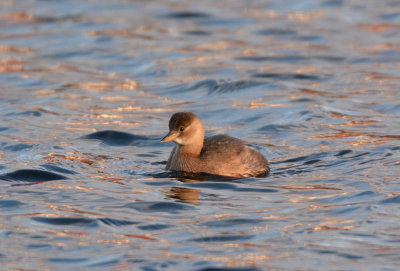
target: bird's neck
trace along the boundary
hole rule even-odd
[[[200,156],[201,151],[203,147],[204,141],[204,129],[200,121],[196,124],[197,126],[196,132],[191,136],[191,137],[190,141],[183,145],[179,145],[178,150],[181,155],[196,157]]]
[[[200,142],[196,142],[196,144],[183,145],[179,145],[178,147],[178,151],[180,155],[194,157],[199,157],[203,146],[203,143],[204,139]]]

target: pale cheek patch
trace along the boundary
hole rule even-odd
[[[181,138],[178,137],[173,140],[173,141],[178,144],[181,145],[183,145],[183,143],[181,139]]]

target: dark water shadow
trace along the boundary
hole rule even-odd
[[[96,219],[87,218],[79,217],[42,217],[38,216],[36,217],[32,217],[32,220],[42,223],[50,225],[61,226],[70,226],[70,225],[83,227],[97,227],[98,225]]]
[[[193,31],[188,31],[182,32],[187,35],[200,36],[207,36],[212,35],[212,32],[201,30],[191,30]]]
[[[19,208],[24,205],[25,205],[24,203],[16,200],[12,200],[0,199],[0,208],[1,210],[8,209],[12,209]]]
[[[12,144],[12,143],[10,144],[3,142],[0,147],[1,150],[13,152],[25,151],[32,148],[34,145],[22,143]]]
[[[80,137],[80,139],[95,140],[99,140],[103,144],[110,146],[131,146],[129,145],[138,146],[157,146],[161,145],[160,141],[161,137],[154,137],[137,135],[129,133],[111,130],[106,130],[93,133]]]
[[[380,201],[379,203],[382,204],[400,204],[400,195],[398,195],[396,196],[390,197]]]
[[[202,19],[211,17],[211,15],[207,13],[191,11],[182,11],[178,12],[172,12],[165,15],[166,18],[177,19],[181,20],[186,19]]]
[[[79,14],[74,15],[70,14],[62,16],[60,16],[56,17],[47,15],[48,16],[41,16],[35,15],[34,20],[38,23],[53,23],[69,21],[76,22],[83,21],[84,16]]]
[[[139,212],[144,213],[151,213],[158,212],[165,213],[176,214],[187,211],[192,211],[196,209],[196,208],[190,205],[175,202],[159,201],[142,201],[138,202],[135,202],[124,205],[123,207],[133,209]]]
[[[282,62],[289,63],[308,62],[311,60],[319,60],[327,62],[331,62],[338,63],[343,62],[347,59],[343,57],[327,56],[312,56],[292,55],[287,55],[283,56],[240,56],[235,58],[235,60],[241,61],[256,62]]]
[[[292,30],[288,29],[278,28],[270,28],[266,29],[263,29],[255,31],[254,33],[259,35],[268,36],[290,36],[297,35],[297,31]]]
[[[133,225],[139,224],[140,222],[133,221],[127,220],[122,220],[110,218],[99,218],[98,221],[106,225],[111,226],[117,226],[117,227]]]
[[[291,56],[287,55],[288,56],[243,56],[237,57],[234,59],[240,61],[259,62],[285,62],[292,63],[305,61],[309,60],[309,58],[304,56],[296,55]]]
[[[137,227],[138,229],[146,231],[155,231],[162,230],[173,227],[175,225],[159,224],[149,224],[145,225],[142,225]]]
[[[8,117],[12,116],[13,117],[28,117],[32,116],[35,117],[40,117],[42,116],[42,112],[35,110],[27,110],[29,111],[18,112],[14,112],[6,114],[5,116]]]
[[[32,183],[50,181],[57,180],[61,180],[68,179],[66,176],[56,173],[48,171],[32,169],[22,169],[20,170],[16,170],[16,171],[0,175],[0,180],[2,180],[10,182],[25,182]]]
[[[288,73],[284,74],[278,73],[255,73],[257,74],[253,74],[252,77],[257,78],[262,78],[280,80],[302,80],[319,81],[323,79],[322,77],[317,75],[303,74],[296,74]]]
[[[266,36],[272,36],[276,37],[280,39],[288,39],[302,41],[307,41],[312,42],[321,41],[325,40],[323,36],[315,35],[302,35],[297,32],[297,31],[289,29],[271,28],[266,28],[268,29],[263,29],[253,32],[257,35]]]
[[[187,240],[189,241],[200,242],[226,242],[241,241],[250,239],[254,236],[248,235],[217,235],[215,236],[211,236],[197,238]]]
[[[264,174],[256,177],[231,177],[211,174],[205,173],[196,173],[173,171],[162,171],[154,173],[146,174],[144,175],[148,177],[159,178],[173,178],[185,183],[210,181],[215,182],[222,182],[245,181],[251,181],[255,178],[264,178],[268,177],[268,174]]]

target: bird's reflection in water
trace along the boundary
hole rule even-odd
[[[172,187],[166,192],[166,196],[167,196],[173,199],[177,199],[182,202],[189,204],[195,205],[199,205],[200,204],[198,200],[199,198],[199,194],[200,190],[196,189],[187,188],[181,187]]]
[[[183,183],[192,183],[205,182],[209,181],[214,182],[231,181],[239,179],[235,178],[215,175],[199,173],[175,172],[169,172],[170,176],[175,178],[179,181]],[[166,192],[166,196],[174,199],[178,199],[178,200],[188,204],[198,205],[201,203],[198,201],[199,197],[200,190],[191,188],[183,187],[170,187],[168,191]]]

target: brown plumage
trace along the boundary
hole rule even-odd
[[[266,176],[269,172],[268,161],[260,152],[244,144],[242,140],[225,135],[220,135],[204,138],[204,129],[200,121],[196,115],[190,112],[178,112],[173,115],[169,122],[169,133],[161,140],[162,142],[173,141],[177,144],[172,151],[168,160],[166,167],[167,170],[188,172],[195,173],[205,173],[233,177]]]

